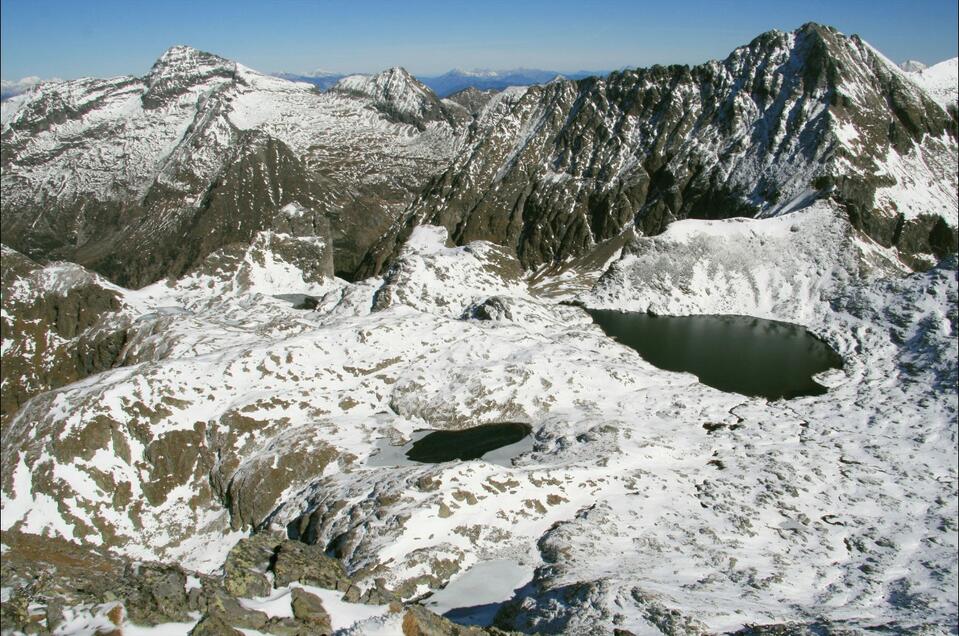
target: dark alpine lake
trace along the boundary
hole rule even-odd
[[[478,459],[488,452],[518,442],[531,433],[530,425],[519,423],[491,423],[457,431],[440,430],[432,432],[415,441],[406,453],[408,460],[426,463],[437,463],[456,460],[467,460]]]
[[[634,349],[648,362],[664,370],[689,372],[696,375],[701,382],[720,390],[774,399],[823,394],[827,389],[813,380],[812,375],[833,368],[842,368],[842,358],[824,342],[799,325],[744,316],[714,315],[672,317],[654,316],[646,313],[605,310],[586,310],[607,335]]]

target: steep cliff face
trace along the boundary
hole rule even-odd
[[[695,67],[675,66],[624,71],[598,78],[506,91],[492,98],[470,129],[468,140],[445,172],[432,182],[412,207],[405,225],[393,229],[401,240],[417,222],[447,226],[454,241],[491,240],[513,248],[526,267],[534,267],[584,253],[632,227],[645,234],[657,234],[675,219],[775,215],[800,207],[817,197],[831,196],[848,207],[852,222],[884,245],[896,245],[909,254],[943,254],[955,249],[956,205],[956,121],[905,74],[856,36],[847,37],[827,27],[809,24],[790,34],[772,30],[723,59]],[[395,248],[389,238],[367,262],[373,272]]]
[[[3,116],[3,241],[34,258],[65,258],[85,264],[128,286],[140,286],[168,275],[180,275],[215,249],[236,241],[249,241],[258,231],[274,229],[279,210],[292,202],[306,209],[312,225],[329,222],[335,235],[337,271],[347,276],[432,174],[446,165],[456,142],[455,120],[429,111],[410,124],[386,113],[392,106],[399,113],[408,105],[400,85],[415,86],[408,74],[387,85],[396,91],[368,95],[359,91],[321,94],[309,86],[263,75],[234,62],[186,47],[175,47],[164,54],[146,76],[47,84],[15,104],[5,104]],[[430,102],[443,115],[447,109],[434,97]]]

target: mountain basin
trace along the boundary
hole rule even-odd
[[[828,390],[812,378],[825,370],[841,368],[843,360],[828,344],[799,325],[747,316],[729,315],[660,316],[645,313],[587,309],[595,323],[609,336],[635,350],[647,361],[661,369],[694,373],[705,384],[720,390],[775,400],[822,394]]]

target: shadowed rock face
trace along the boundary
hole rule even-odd
[[[793,33],[767,32],[721,61],[695,66],[663,66],[612,73],[608,78],[555,83],[494,96],[472,127],[466,144],[447,171],[431,183],[414,204],[403,227],[397,227],[366,260],[367,272],[375,271],[404,240],[411,226],[422,222],[446,226],[457,245],[483,238],[511,247],[527,268],[585,253],[631,226],[646,234],[660,233],[672,220],[777,214],[795,201],[828,195],[845,204],[855,225],[883,245],[896,245],[908,253],[943,253],[951,243],[931,236],[940,213],[955,215],[956,120],[857,37],[846,37],[827,27],[809,24]],[[892,151],[916,160],[915,168],[933,182],[951,183],[925,211],[898,210],[896,197],[877,197],[877,190],[904,183],[909,171],[898,172],[884,164]],[[925,153],[941,158],[924,162],[909,153]]]
[[[274,229],[298,236],[319,236],[329,239],[329,221],[321,212],[303,207],[298,201],[311,201],[321,196],[322,186],[308,175],[301,161],[280,141],[253,132],[240,135],[237,147],[230,150],[230,157],[195,207],[181,208],[181,194],[159,184],[150,191],[142,203],[131,209],[123,210],[122,215],[136,217],[138,221],[101,240],[92,239],[73,253],[76,260],[131,288],[167,276],[178,277],[199,264],[207,255],[225,245],[236,243],[249,244],[260,231]],[[281,210],[291,204],[300,206],[299,217],[293,222]]]
[[[468,112],[474,116],[479,115],[483,108],[498,91],[494,89],[490,89],[484,90],[473,87],[468,87],[450,95],[445,99],[460,105]]]
[[[0,397],[0,415],[8,417],[33,395],[65,385],[111,367],[117,362],[126,339],[127,318],[121,314],[122,304],[119,294],[105,286],[106,282],[79,267],[67,264],[46,270],[42,266],[16,251],[3,247],[1,273],[4,314],[0,320],[0,332],[5,345],[2,358],[2,390]]]

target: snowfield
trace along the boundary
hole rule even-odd
[[[959,58],[952,58],[929,67],[910,72],[909,74],[913,81],[921,87],[938,103],[944,108],[956,108],[959,95]]]
[[[635,239],[580,302],[589,306],[673,314],[736,313],[801,323],[826,340],[844,357],[843,369],[823,374],[827,395],[773,402],[714,390],[689,374],[661,371],[602,333],[583,310],[535,295],[516,260],[488,242],[448,248],[445,229],[417,228],[392,268],[381,280],[307,282],[292,264],[272,257],[265,237],[236,260],[223,259],[182,279],[122,293],[122,314],[130,321],[123,365],[31,399],[3,429],[2,526],[102,544],[136,559],[176,561],[203,573],[217,570],[230,547],[252,527],[294,531],[306,540],[329,546],[363,582],[379,577],[407,600],[447,587],[433,602],[442,610],[488,602],[503,626],[546,633],[609,634],[615,626],[639,634],[716,632],[775,622],[826,623],[851,629],[949,632],[957,622],[957,283],[954,257],[925,274],[907,274],[893,253],[862,237],[835,207],[821,204],[768,220],[677,221],[660,237]],[[533,448],[506,465],[479,460],[429,465],[376,461],[383,448],[407,443],[419,428],[454,429],[505,420],[533,426]],[[331,597],[327,607],[341,633],[395,633],[399,621],[364,605],[365,617]],[[487,597],[472,590],[484,570],[503,580]],[[283,295],[312,295],[318,307],[302,311]],[[46,270],[51,279],[76,272],[55,264]],[[274,597],[249,601],[271,608]]]

